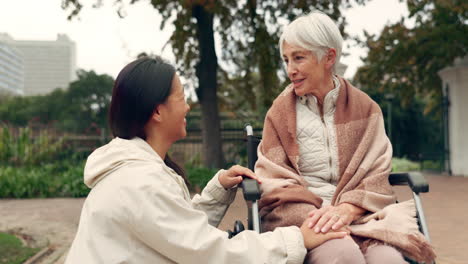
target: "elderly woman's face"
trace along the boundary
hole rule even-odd
[[[295,45],[290,44],[285,41],[282,47],[283,55],[283,59],[287,66],[287,73],[289,78],[293,84],[295,93],[298,96],[302,96],[309,93],[316,94],[315,92],[326,84],[326,78],[327,67],[325,57],[320,61],[318,61],[314,53]]]

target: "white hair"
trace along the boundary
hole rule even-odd
[[[329,48],[334,48],[336,51],[336,58],[335,63],[333,66],[333,72],[336,72],[336,66],[339,61],[341,56],[343,39],[337,26],[332,19],[321,11],[313,11],[308,14],[297,18],[284,28],[281,36],[279,42],[281,57],[283,57],[283,45],[284,41],[290,44],[295,45],[313,52],[319,61],[320,61],[327,52]]]

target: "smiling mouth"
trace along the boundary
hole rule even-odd
[[[294,85],[294,87],[298,87],[303,83],[305,79],[297,79],[299,80],[294,80],[292,81]]]

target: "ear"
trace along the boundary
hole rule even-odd
[[[336,60],[336,49],[332,48],[329,48],[325,56],[324,56],[326,68],[330,70],[332,69],[334,64],[335,64]]]
[[[163,121],[163,115],[161,114],[162,110],[162,104],[159,105],[155,108],[153,113],[152,114],[151,119],[156,122],[159,123]]]

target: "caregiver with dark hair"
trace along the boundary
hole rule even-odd
[[[203,192],[191,199],[183,172],[167,155],[170,146],[176,141],[186,136],[186,124],[185,117],[189,110],[181,83],[173,67],[159,58],[153,59],[147,57],[132,62],[120,72],[114,85],[110,111],[110,125],[115,138],[109,143],[94,151],[88,158],[84,173],[84,183],[92,189],[84,204],[77,233],[66,260],[66,263],[210,263],[302,263],[306,254],[306,249],[312,249],[329,239],[345,237],[346,232],[333,232],[325,234],[317,234],[307,227],[308,218],[300,228],[295,226],[278,228],[274,231],[260,234],[247,230],[228,240],[228,233],[216,228],[236,194],[236,187],[242,180],[241,174],[256,179],[252,171],[237,165],[227,170],[220,170],[207,185]]]

